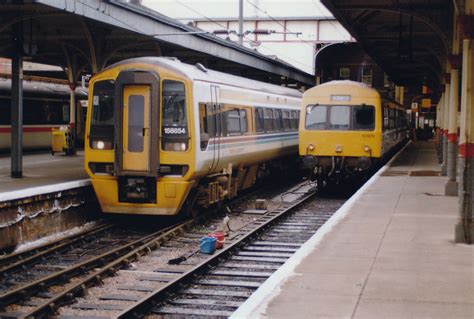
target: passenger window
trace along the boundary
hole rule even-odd
[[[241,122],[239,109],[232,109],[234,110],[227,111],[225,116],[227,123],[227,135],[240,135],[241,133]]]
[[[264,126],[265,132],[272,132],[274,131],[273,122],[273,110],[271,109],[264,109]]]
[[[282,117],[281,110],[277,109],[274,109],[273,112],[274,119],[273,124],[274,130],[278,132],[281,132],[282,130]]]
[[[388,129],[389,127],[389,111],[388,106],[385,105],[383,109],[383,127],[384,129]]]
[[[282,113],[282,125],[283,131],[291,131],[292,129],[291,124],[290,111],[288,110],[283,110]]]
[[[247,110],[240,109],[240,114],[241,130],[242,134],[244,134],[248,132],[247,114]]]
[[[0,125],[10,125],[11,123],[11,105],[10,100],[2,98],[0,100]]]
[[[263,111],[265,111],[261,108],[256,108],[255,111],[255,118],[256,132],[260,133],[264,132],[264,118]]]
[[[389,109],[389,129],[394,129],[395,127],[395,110],[393,109]]]

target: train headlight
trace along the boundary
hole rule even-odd
[[[309,144],[307,148],[309,151],[313,151],[315,148],[313,144]]]
[[[91,144],[92,149],[101,150],[109,150],[113,149],[113,145],[112,142],[104,140],[91,140],[92,143]]]
[[[343,146],[341,145],[336,145],[335,150],[336,153],[342,153],[343,151]]]
[[[165,142],[163,145],[163,150],[168,151],[186,151],[188,147],[188,143],[186,142]]]
[[[364,146],[364,151],[368,153],[371,152],[371,148],[367,145]]]

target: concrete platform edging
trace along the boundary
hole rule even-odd
[[[82,180],[53,184],[45,186],[32,187],[25,189],[16,191],[12,191],[0,193],[0,202],[21,199],[29,197],[51,193],[58,192],[74,188],[92,185],[89,179],[82,179]]]
[[[273,297],[279,294],[284,283],[291,277],[297,275],[295,271],[296,267],[300,264],[302,260],[310,254],[321,242],[324,237],[342,220],[348,215],[350,209],[359,198],[379,177],[379,176],[389,168],[394,160],[410,145],[411,140],[398,152],[393,156],[391,160],[380,169],[354,194],[344,203],[324,225],[320,227],[316,233],[282,266],[256,290],[248,300],[243,304],[232,314],[231,319],[252,318],[266,318],[265,311]]]

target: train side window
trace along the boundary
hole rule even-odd
[[[383,108],[383,127],[386,131],[389,127],[389,109],[387,105],[386,104]]]
[[[213,118],[210,117],[210,107],[204,103],[200,103],[199,106],[199,114],[200,132],[201,146],[201,150],[205,150],[207,147],[210,138],[213,137],[211,127],[213,128]]]
[[[391,108],[389,110],[389,129],[391,130],[395,128],[395,110]]]
[[[292,123],[293,131],[298,131],[299,121],[300,115],[300,111],[292,111],[293,118],[292,119]]]
[[[357,105],[359,106],[354,106],[353,111],[353,122],[352,120],[354,130],[375,130],[375,109],[373,106],[363,105]]]
[[[291,131],[292,129],[291,124],[291,120],[290,115],[291,117],[290,110],[282,110],[282,125],[283,131]]]
[[[248,132],[248,125],[247,110],[243,109],[240,109],[240,119],[241,125],[240,123],[241,129],[241,133],[244,134]]]
[[[241,122],[239,109],[233,109],[226,112],[225,111],[225,116],[227,127],[227,134],[225,134],[229,136],[236,135],[241,135]]]
[[[262,133],[265,131],[264,128],[264,118],[263,111],[265,111],[261,108],[256,108],[254,112],[255,116],[255,120],[256,130],[257,133]]]
[[[281,132],[282,130],[282,114],[280,109],[274,109],[273,112],[274,119],[273,124],[274,130],[278,132]]]
[[[1,98],[0,101],[0,125],[10,125],[11,123],[11,104],[10,100]]]
[[[274,131],[273,120],[273,110],[271,109],[264,109],[264,126],[265,132],[272,132]]]

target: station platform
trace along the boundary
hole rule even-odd
[[[89,184],[88,177],[84,169],[84,156],[82,151],[79,151],[77,155],[70,156],[58,155],[53,156],[49,153],[35,154],[25,154],[23,157],[23,178],[11,178],[10,174],[11,157],[3,154],[0,158],[0,202],[18,198],[32,196],[44,193],[88,185]]]
[[[296,254],[271,277],[233,314],[232,318],[474,318],[474,246],[454,243],[454,231],[458,215],[458,197],[444,197],[444,188],[447,177],[436,176],[440,170],[433,141],[411,143],[373,177],[353,196],[336,213]]]

